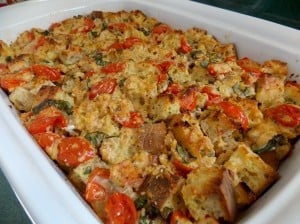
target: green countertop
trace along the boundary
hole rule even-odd
[[[283,24],[300,30],[300,0],[270,0],[266,1],[262,0],[231,0],[233,1],[225,0],[193,0],[195,1],[212,5],[231,10],[258,17],[278,23]],[[1,170],[0,171],[0,223],[7,224],[30,224],[31,222],[22,208],[15,195],[8,183]]]

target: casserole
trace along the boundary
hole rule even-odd
[[[47,27],[51,23],[73,15],[82,14],[97,9],[113,11],[124,9],[139,9],[152,16],[181,29],[193,26],[202,27],[215,36],[222,42],[234,42],[238,47],[240,57],[247,56],[258,60],[262,60],[276,56],[281,60],[289,62],[290,68],[290,73],[296,73],[299,68],[299,49],[296,42],[299,38],[299,31],[259,20],[261,25],[255,25],[256,19],[225,11],[189,2],[174,1],[159,3],[155,1],[149,2],[125,1],[71,1],[60,4],[55,4],[45,1],[39,1],[31,3],[26,3],[17,6],[13,6],[1,11],[1,39],[8,41],[13,40],[19,32],[32,27]],[[48,159],[40,152],[29,136],[11,113],[3,94],[1,101],[2,123],[1,133],[5,140],[1,144],[1,166],[34,221],[38,223],[57,222],[68,223],[97,222],[97,220],[81,200],[76,193],[65,181],[64,177]],[[284,165],[281,170],[281,179],[266,195],[247,212],[243,221],[268,223],[273,218],[278,218],[270,215],[269,211],[277,211],[292,202],[291,198],[295,193],[295,187],[299,181],[297,162],[297,149],[294,154]],[[30,4],[37,9],[33,13],[28,11],[23,14],[26,19],[21,21],[10,15],[15,14],[22,14],[24,7],[30,7]],[[47,210],[37,211],[39,206],[43,205],[47,200]],[[48,210],[56,212],[57,220],[50,214]],[[291,222],[297,220],[292,214],[288,214]],[[25,184],[29,179],[35,186],[29,186]],[[268,202],[261,209],[260,204],[264,201]],[[240,17],[244,18],[243,22],[236,23]],[[175,21],[177,17],[181,17],[180,21]],[[42,195],[48,195],[46,201]],[[201,11],[201,18],[197,15]],[[272,31],[264,32],[268,28]],[[6,148],[13,150],[2,150]],[[278,204],[284,206],[279,208]]]

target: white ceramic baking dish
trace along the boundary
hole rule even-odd
[[[55,0],[34,0],[6,7],[0,9],[0,39],[9,42],[15,39],[20,32],[33,27],[46,28],[52,23],[74,15],[89,13],[94,10],[107,10],[111,11],[139,9],[148,15],[155,17],[180,29],[184,29],[194,26],[203,28],[223,42],[234,42],[237,46],[240,57],[247,56],[261,62],[273,58],[279,59],[289,63],[289,72],[300,75],[300,31],[276,24],[236,13],[185,0],[71,0],[67,1]],[[27,213],[34,223],[44,224],[63,223],[67,224],[86,223],[92,224],[101,222],[82,199],[66,178],[54,164],[37,146],[18,120],[5,94],[0,91],[0,164],[2,169]],[[293,153],[284,163],[280,169],[281,179],[249,209],[244,214],[239,223],[274,223],[299,223],[300,217],[300,161],[300,146],[299,141]]]

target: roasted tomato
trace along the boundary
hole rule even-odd
[[[237,122],[241,124],[242,129],[245,131],[247,130],[249,125],[247,116],[246,115],[242,108],[236,104],[232,103],[228,101],[223,101],[217,104],[217,105],[221,107],[223,111],[226,115],[227,116],[233,119]]]
[[[300,109],[298,106],[289,104],[283,104],[270,108],[266,109],[265,112],[266,116],[269,117],[276,122],[283,126],[290,127],[295,127],[300,125]]]
[[[91,145],[86,139],[79,137],[67,137],[63,139],[62,139],[60,143],[58,145],[58,149],[57,160],[60,164],[65,166],[68,167],[76,167],[80,164],[94,157],[95,155],[95,151]]]
[[[59,69],[50,67],[45,65],[39,64],[32,66],[32,69],[36,76],[46,79],[50,80],[51,81],[58,81],[61,77],[61,73]]]
[[[114,78],[108,78],[100,81],[91,87],[90,91],[89,92],[89,99],[91,100],[95,98],[98,94],[104,94],[102,93],[112,94],[114,92],[115,88],[117,85],[117,80]]]
[[[103,182],[109,178],[110,174],[110,173],[109,169],[104,168],[96,167],[91,173],[89,176],[85,191],[85,199],[90,203],[92,203],[96,201],[103,201],[107,198],[108,194],[107,190],[103,183]]]
[[[107,217],[106,222],[108,224],[132,224],[137,223],[138,218],[138,214],[133,201],[130,197],[123,193],[119,193],[117,192],[111,195],[108,200],[105,207],[106,217]]]
[[[30,133],[32,134],[36,134],[48,131],[52,131],[55,127],[64,127],[67,125],[67,121],[65,118],[63,113],[55,107],[51,106],[43,110],[37,115],[27,124],[27,128]]]

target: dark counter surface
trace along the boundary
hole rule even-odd
[[[296,29],[300,29],[300,0],[270,0],[266,1],[262,0],[231,0],[233,1],[225,0],[194,0],[194,1],[203,3],[235,11],[249,15],[261,18],[292,27]],[[31,222],[23,209],[6,179],[1,170],[0,171],[0,223],[7,224],[30,224]]]

